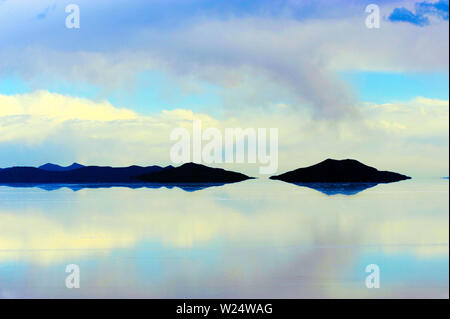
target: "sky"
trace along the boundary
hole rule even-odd
[[[448,177],[449,145],[449,39],[449,1],[416,1],[270,0],[263,1],[207,0],[134,0],[98,1],[0,0],[0,167],[23,165],[37,166],[49,162],[65,165],[77,162],[87,165],[170,165],[170,132],[177,127],[191,128],[193,118],[201,119],[204,127],[279,128],[279,172],[310,165],[328,158],[354,158],[380,169],[397,171],[415,177]],[[380,7],[380,28],[367,28],[365,8],[371,2]],[[67,29],[65,7],[73,3],[80,8],[80,28]],[[256,175],[259,166],[254,164],[229,164],[228,168]]]

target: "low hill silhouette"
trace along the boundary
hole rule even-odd
[[[142,175],[137,177],[140,180],[148,182],[161,183],[230,183],[242,181],[252,178],[248,176],[237,172],[224,170],[224,169],[208,167],[200,164],[192,163],[187,163],[177,167],[168,168],[157,172]]]
[[[336,160],[332,159],[328,159],[319,163],[309,167],[301,168],[276,176],[271,176],[270,179],[294,183],[387,183],[410,179],[410,177],[394,172],[384,171],[380,171],[375,168],[366,165],[354,159]]]

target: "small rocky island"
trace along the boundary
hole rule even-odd
[[[356,160],[352,159],[338,160],[332,159],[328,159],[319,163],[309,167],[301,168],[276,176],[271,176],[270,179],[275,180],[279,180],[292,183],[390,183],[412,178],[398,173],[387,171],[380,171],[375,168],[366,165]]]
[[[64,167],[49,163],[39,167],[13,167],[0,169],[0,183],[5,184],[66,184],[125,183],[207,183],[231,183],[246,180],[252,178],[243,174],[218,168],[213,168],[198,164],[192,163],[184,164],[178,167],[169,166],[165,167],[155,166],[142,167],[137,165],[126,167],[92,166],[85,166],[75,163],[67,167]]]

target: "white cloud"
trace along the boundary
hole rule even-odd
[[[449,101],[419,97],[408,102],[402,103],[390,103],[378,105],[374,104],[367,105],[365,109],[367,121],[374,127],[378,128],[387,132],[405,136],[415,136],[419,138],[439,137],[448,131],[449,111]]]

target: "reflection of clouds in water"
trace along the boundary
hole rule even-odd
[[[448,296],[448,274],[444,268],[448,268],[448,190],[448,184],[397,183],[390,185],[380,185],[353,196],[342,195],[328,196],[314,190],[284,183],[265,182],[261,179],[190,193],[177,189],[85,189],[75,193],[66,189],[49,192],[37,189],[23,189],[19,192],[0,187],[0,295],[4,297],[140,297],[170,298],[231,297],[273,298],[370,297],[401,297]],[[416,262],[416,268],[398,283],[382,279],[382,290],[367,290],[364,285],[364,270],[360,263],[372,262],[372,255],[383,259],[383,277],[392,265],[401,270],[410,268],[402,258],[406,253]],[[63,288],[65,263],[75,263],[82,268],[82,289],[73,292]],[[437,284],[430,276],[430,271],[447,282]]]
[[[168,248],[189,248],[206,247],[210,241],[223,241],[230,245],[249,247],[263,245],[270,247],[299,246],[346,246],[382,245],[386,253],[408,250],[422,258],[448,254],[448,214],[443,216],[445,203],[441,192],[428,192],[423,198],[416,192],[398,193],[395,185],[377,186],[382,192],[367,192],[353,197],[348,196],[328,198],[311,190],[301,191],[295,186],[265,183],[253,181],[186,195],[182,190],[133,190],[118,188],[103,190],[82,190],[76,193],[62,190],[49,193],[37,191],[24,202],[0,206],[0,256],[0,260],[14,260],[29,259],[37,263],[49,263],[72,256],[93,255],[99,249],[131,248],[142,242],[157,242]],[[248,199],[242,197],[254,185],[254,189],[248,192]],[[22,252],[41,250],[39,254]],[[244,198],[240,201],[226,200],[234,198]]]

